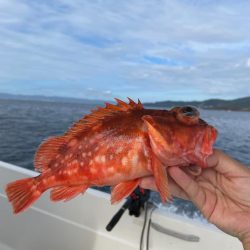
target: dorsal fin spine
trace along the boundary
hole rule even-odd
[[[129,105],[133,107],[136,107],[137,105],[133,100],[128,97],[127,97],[129,101]]]
[[[142,108],[143,110],[143,106],[139,98],[138,100],[138,104],[137,104],[139,108]]]
[[[137,105],[132,99],[128,98],[129,104],[121,100],[116,99],[117,105],[106,103],[106,107],[98,107],[92,111],[92,113],[86,115],[72,126],[63,136],[58,136],[49,138],[40,145],[35,155],[34,163],[35,169],[42,172],[49,168],[54,166],[50,166],[51,160],[55,159],[56,155],[60,153],[60,149],[64,146],[72,139],[76,137],[81,133],[90,129],[93,125],[97,125],[99,121],[102,122],[105,118],[109,118],[116,115],[124,112],[128,112],[134,110],[140,110],[144,108],[139,100]]]
[[[84,131],[89,128],[96,123],[100,122],[106,118],[114,116],[119,113],[125,112],[127,111],[138,110],[143,109],[143,106],[139,100],[137,105],[132,99],[128,98],[129,100],[129,104],[119,99],[115,98],[117,105],[112,104],[108,103],[105,103],[105,107],[98,107],[95,109],[91,111],[93,112],[87,115],[86,115],[72,126],[64,135],[66,137],[72,138],[73,137]]]

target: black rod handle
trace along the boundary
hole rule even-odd
[[[111,231],[118,222],[125,211],[129,206],[131,202],[131,198],[128,198],[126,202],[123,205],[113,217],[106,227],[107,232],[108,231]]]
[[[111,231],[113,228],[118,222],[125,211],[125,210],[127,210],[122,207],[113,217],[106,227],[107,232],[108,231]]]

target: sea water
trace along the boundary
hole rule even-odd
[[[35,151],[41,142],[49,136],[60,135],[75,122],[93,109],[95,105],[76,103],[44,102],[40,101],[0,100],[0,160],[8,162],[29,169],[33,169],[33,159]],[[246,165],[250,166],[250,112],[239,112],[208,110],[200,110],[202,118],[217,128],[219,135],[215,146],[223,150]],[[175,198],[172,203],[160,207],[175,213],[184,215],[192,218],[196,217],[201,218],[200,214],[193,204],[184,200]],[[156,203],[160,204],[160,200],[157,193],[152,193],[152,198]],[[104,191],[110,190],[107,188],[103,188]]]

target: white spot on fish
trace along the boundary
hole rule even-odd
[[[43,179],[42,181],[43,185],[46,185],[47,183],[47,179]]]
[[[73,160],[72,165],[78,165],[79,164],[78,160],[74,159],[76,160]]]
[[[90,150],[87,154],[89,156],[93,155],[92,154]]]
[[[95,158],[95,160],[97,163],[101,163],[101,158],[98,154]]]
[[[41,193],[41,191],[37,190],[32,194],[35,196],[39,196]]]
[[[93,144],[97,141],[93,138],[91,140],[90,138],[89,144]]]
[[[138,137],[137,136],[136,141],[140,143],[143,142],[143,138],[142,137]]]
[[[64,169],[63,174],[66,175],[70,176],[72,173],[72,171],[68,169],[69,170],[65,170]]]
[[[79,145],[78,149],[80,149],[78,150],[82,149],[82,145]]]
[[[68,145],[71,147],[75,146],[77,143],[77,139],[72,139],[69,143]]]
[[[145,147],[143,151],[145,156],[148,157],[149,157],[149,153],[146,147]]]
[[[125,166],[127,165],[128,161],[127,157],[123,157],[121,161],[122,165]]]
[[[114,167],[110,167],[106,170],[110,173],[114,173]]]
[[[93,160],[90,160],[89,165],[92,165],[93,164]]]
[[[112,154],[109,156],[110,160],[114,159],[113,158],[113,154]]]
[[[106,162],[106,158],[105,155],[102,155],[100,161],[101,159],[101,163],[105,163]]]
[[[131,160],[132,166],[135,167],[137,166],[138,162],[138,155],[136,154],[135,153]]]
[[[82,162],[80,162],[80,166],[83,166],[85,164]]]
[[[122,149],[124,148],[120,147],[116,149],[115,153],[118,154],[122,152],[124,150]]]
[[[129,158],[133,156],[134,153],[133,150],[129,150],[128,155]]]
[[[93,174],[97,173],[97,169],[92,167],[91,169],[90,167],[90,172]]]
[[[84,151],[82,154],[83,159],[86,155],[86,153]]]
[[[54,181],[55,180],[55,176],[53,175],[49,177],[50,181]]]

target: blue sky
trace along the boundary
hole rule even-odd
[[[239,0],[235,1],[231,0],[164,0],[128,0],[124,1],[108,0],[43,0],[0,0],[0,92],[4,92],[16,94],[35,94],[51,96],[67,96],[80,98],[101,99],[124,98],[128,96],[135,99],[139,98],[143,101],[169,100],[200,100],[208,98],[223,98],[230,99],[250,95],[250,1]]]

